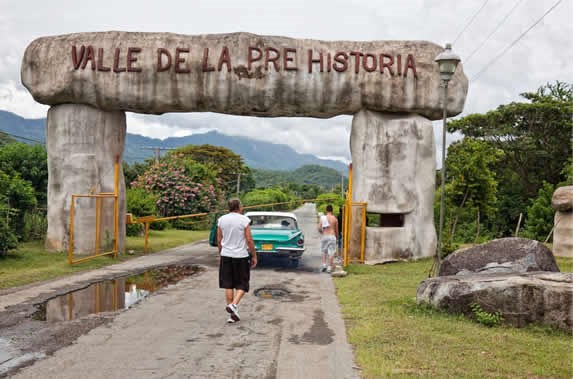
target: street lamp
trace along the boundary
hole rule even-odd
[[[440,212],[438,243],[436,253],[436,275],[438,274],[440,267],[440,258],[443,240],[443,231],[445,207],[445,170],[446,140],[447,101],[448,97],[448,84],[452,77],[460,60],[461,60],[459,56],[451,51],[451,44],[447,43],[445,49],[435,59],[439,67],[440,77],[444,89],[443,104],[443,128],[442,132],[441,183]]]

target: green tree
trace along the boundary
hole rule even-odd
[[[497,209],[497,186],[496,173],[491,169],[504,154],[487,142],[467,137],[449,146],[446,162],[447,175],[446,184],[446,194],[454,208],[455,215],[452,221],[450,235],[455,239],[456,228],[462,211],[470,210],[475,217],[476,233],[476,240],[479,236],[482,217],[486,220],[494,216]]]
[[[541,87],[535,92],[523,93],[522,97],[528,102],[516,102],[501,106],[485,114],[473,114],[448,123],[448,131],[453,132],[458,131],[469,137],[486,141],[504,154],[503,159],[499,159],[493,168],[498,182],[498,206],[496,218],[491,225],[497,236],[510,235],[514,229],[520,213],[524,213],[532,198],[536,198],[539,190],[545,181],[555,186],[566,179],[566,162],[573,154],[572,148],[573,112],[573,85],[558,81]]]
[[[35,208],[37,204],[33,188],[29,182],[20,178],[18,174],[12,176],[0,171],[0,209],[5,211],[2,213],[10,212],[2,216],[7,216],[8,224],[20,240],[25,236],[25,213]]]
[[[275,188],[269,188],[267,189],[256,189],[245,194],[242,199],[242,202],[245,207],[263,205],[260,209],[277,211],[282,210],[289,210],[294,206],[289,202],[292,200],[286,193],[279,189]],[[273,204],[275,203],[283,203],[278,205],[268,206],[264,204]]]
[[[242,157],[227,148],[205,144],[206,145],[190,145],[176,149],[165,157],[166,160],[176,159],[180,162],[192,162],[191,164],[199,163],[210,172],[212,177],[219,179],[219,185],[226,194],[236,193],[239,173],[241,176],[240,182],[248,184],[253,180],[249,178],[251,172],[244,162]]]
[[[547,236],[550,232],[554,223],[554,216],[555,212],[551,206],[551,201],[555,188],[551,183],[544,182],[538,193],[538,197],[532,201],[531,205],[527,209],[527,214],[525,224],[525,235],[529,238],[544,241]]]
[[[47,199],[48,168],[47,165],[47,153],[45,147],[41,145],[30,145],[18,142],[5,145],[0,148],[0,170],[12,177],[18,174],[21,178],[30,182],[35,192],[35,196],[39,204],[45,206]]]
[[[137,180],[138,176],[144,174],[146,170],[148,170],[153,161],[149,160],[143,163],[137,162],[133,162],[135,163],[130,164],[124,161],[123,164],[123,171],[125,179],[126,187],[129,188],[131,187],[131,183]]]
[[[334,215],[338,215],[339,208],[343,206],[345,202],[344,198],[341,197],[340,193],[333,193],[325,193],[318,195],[316,203],[317,209],[319,212],[326,213],[326,206],[329,204],[333,206],[333,211]]]

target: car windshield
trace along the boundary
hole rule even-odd
[[[291,217],[286,216],[272,215],[250,215],[249,217],[251,220],[251,228],[260,229],[273,229],[292,230],[296,230],[297,228],[296,220]]]

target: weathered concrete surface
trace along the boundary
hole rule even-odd
[[[316,210],[310,203],[295,212],[305,232],[307,249],[298,269],[292,270],[271,265],[258,268],[252,273],[251,289],[273,286],[287,289],[291,294],[282,300],[256,298],[251,291],[240,304],[241,322],[231,325],[224,323],[228,316],[224,309],[224,291],[218,288],[216,250],[205,242],[139,258],[100,270],[78,274],[84,282],[89,275],[92,279],[112,274],[172,263],[195,263],[205,265],[206,271],[162,290],[128,311],[120,314],[111,322],[79,338],[74,345],[64,348],[16,374],[13,378],[80,378],[89,373],[90,378],[305,378],[355,378],[359,376],[353,365],[352,351],[346,340],[346,334],[331,276],[320,272],[319,236],[316,230]],[[47,296],[45,287],[25,288],[27,301],[33,302],[32,294]],[[60,285],[81,285],[74,276],[60,279]],[[8,295],[13,309],[18,292]],[[7,305],[3,295],[0,299],[0,310]]]
[[[460,276],[448,276],[428,279],[421,283],[417,290],[417,302],[430,304],[435,307],[456,313],[472,314],[470,304],[475,303],[480,304],[483,310],[493,313],[499,311],[503,314],[504,322],[520,327],[530,323],[536,322],[554,326],[571,332],[573,325],[573,273],[534,272],[522,274],[479,274]]]
[[[383,214],[401,214],[404,220],[403,227],[367,227],[366,232],[366,241],[365,256],[367,261],[377,261],[390,258],[420,258],[435,255],[436,235],[433,220],[433,200],[435,177],[435,151],[432,125],[430,121],[422,116],[412,115],[383,114],[369,111],[362,111],[353,117],[350,141],[353,169],[353,202],[367,202],[367,212]]]
[[[65,104],[49,108],[47,120],[48,186],[48,228],[46,240],[46,249],[54,251],[68,250],[71,195],[114,191],[114,165],[116,158],[120,161],[123,153],[126,130],[125,114],[121,111],[107,112],[85,105]],[[83,198],[76,200],[74,228],[74,252],[78,254],[94,253],[95,249],[95,229],[96,199]],[[102,199],[102,208],[100,244],[102,251],[111,251],[114,233],[113,212],[113,199]],[[119,250],[123,252],[125,241],[125,186],[122,166],[120,163],[119,181]]]
[[[556,211],[554,222],[555,227],[553,235],[553,252],[555,256],[573,257],[573,186],[565,186],[557,189],[552,196],[552,206]]]
[[[443,261],[440,267],[438,276],[444,276],[466,274],[481,272],[522,272],[543,271],[560,272],[552,252],[545,245],[537,241],[523,238],[512,238],[497,239],[477,246],[458,250],[447,256]]]
[[[69,103],[88,104],[101,109],[153,113],[203,111],[242,115],[329,117],[342,114],[353,114],[364,108],[382,112],[408,112],[421,114],[431,119],[441,119],[443,106],[438,66],[433,60],[444,48],[432,43],[423,41],[324,41],[240,33],[191,36],[167,33],[111,32],[82,33],[40,38],[32,42],[25,51],[21,71],[22,82],[38,102],[50,105]],[[448,112],[451,117],[463,111],[468,83],[460,64],[449,86]],[[171,68],[158,72],[158,49],[166,49],[171,57]],[[309,74],[309,49],[316,60],[323,52],[323,71],[320,73],[320,62],[312,63]],[[168,64],[167,54],[161,53],[161,68]],[[257,61],[258,52],[249,47],[260,49],[261,58]],[[411,68],[413,58],[416,76]],[[392,58],[392,66],[384,68]],[[249,67],[249,50],[252,58]],[[209,56],[204,58],[207,47]],[[75,55],[71,46],[76,46]]]

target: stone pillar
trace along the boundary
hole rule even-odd
[[[436,246],[436,234],[433,217],[433,204],[435,181],[435,150],[432,123],[424,117],[414,114],[404,114],[382,113],[362,110],[353,117],[350,141],[353,169],[353,202],[367,202],[367,213],[377,213],[383,227],[366,227],[366,237],[365,258],[366,262],[374,262],[386,259],[415,259],[434,256]]]
[[[554,219],[554,223],[555,227],[553,237],[553,253],[555,256],[568,257],[573,257],[573,186],[565,186],[557,189],[552,196],[552,206],[556,211]]]
[[[48,112],[47,123],[48,182],[48,228],[45,249],[53,251],[67,251],[69,240],[69,230],[71,195],[114,191],[114,164],[117,157],[120,163],[119,182],[119,238],[118,243],[119,251],[123,251],[125,244],[125,215],[126,211],[124,175],[121,165],[126,133],[125,113],[121,111],[106,112],[86,105],[66,104],[51,107]],[[96,200],[92,198],[76,199],[74,230],[74,254],[92,254],[95,250],[95,230]],[[113,198],[102,199],[100,252],[112,250],[114,225],[113,218]]]

